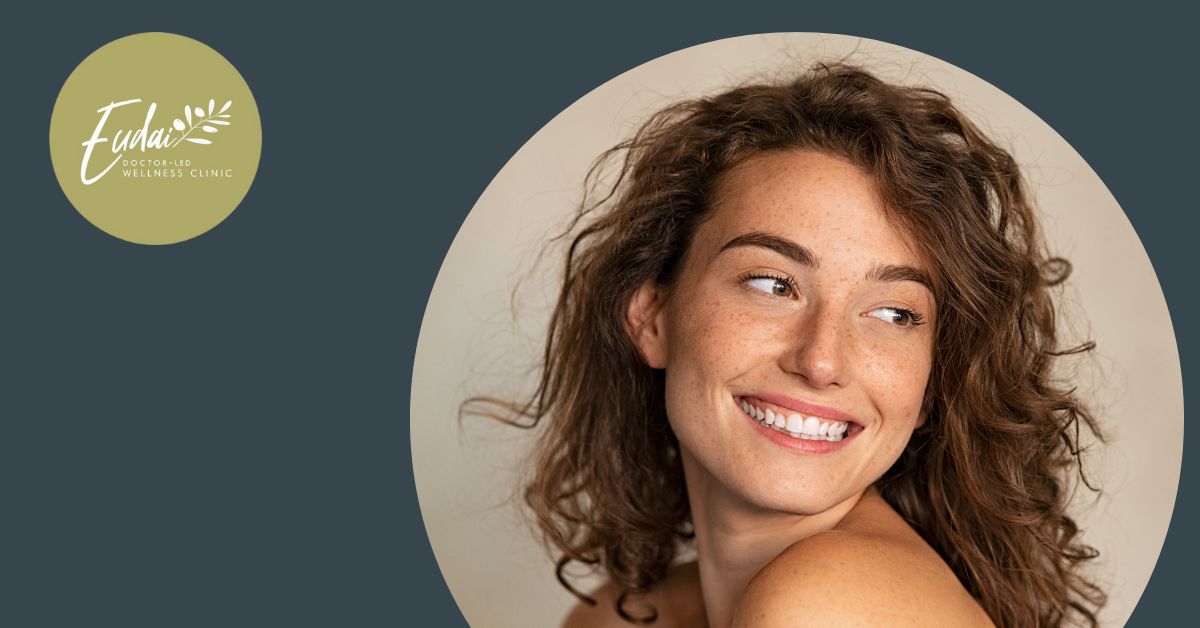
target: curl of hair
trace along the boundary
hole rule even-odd
[[[933,269],[938,316],[933,364],[925,400],[928,417],[897,462],[876,484],[882,496],[932,545],[998,626],[1052,626],[1080,622],[1092,625],[1107,596],[1082,573],[1096,552],[1079,541],[1077,526],[1065,512],[1075,472],[1092,489],[1081,469],[1080,427],[1102,439],[1097,422],[1070,389],[1059,387],[1050,372],[1057,357],[1089,350],[1091,346],[1060,348],[1051,288],[1067,278],[1069,263],[1047,255],[1025,186],[1012,156],[987,138],[937,90],[889,84],[854,66],[821,64],[789,83],[753,85],[668,107],[647,120],[632,138],[607,151],[591,168],[582,205],[562,238],[570,239],[561,291],[551,319],[538,388],[524,404],[476,396],[462,409],[519,424],[545,420],[525,497],[549,546],[560,555],[557,572],[561,583],[584,601],[592,601],[569,584],[562,570],[572,561],[601,567],[623,593],[615,610],[630,623],[653,623],[654,612],[631,614],[625,601],[662,581],[689,532],[690,515],[677,441],[666,421],[663,372],[647,367],[626,328],[626,308],[636,289],[649,279],[670,287],[696,229],[711,208],[720,176],[749,156],[769,151],[816,150],[844,158],[873,175],[889,215],[922,249]],[[616,163],[616,181],[602,185],[603,171]]]

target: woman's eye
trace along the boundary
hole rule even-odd
[[[746,278],[747,283],[756,290],[782,297],[791,297],[794,293],[792,286],[784,279],[778,277],[762,276]]]
[[[914,327],[923,324],[923,317],[919,314],[909,309],[896,307],[884,307],[870,311],[868,315],[893,324],[903,327]]]

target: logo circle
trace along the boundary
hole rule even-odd
[[[84,59],[66,80],[55,103],[50,124],[50,155],[56,177],[68,200],[85,219],[111,236],[139,244],[170,244],[188,240],[212,229],[232,213],[248,192],[258,168],[261,152],[261,120],[249,86],[230,62],[207,45],[182,35],[155,32],[132,35],[108,43]]]

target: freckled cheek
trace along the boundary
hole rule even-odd
[[[771,343],[777,342],[782,332],[774,321],[766,320],[745,309],[718,303],[708,307],[696,308],[677,318],[672,326],[668,337],[669,349],[673,362],[677,364],[690,364],[690,368],[721,371],[735,371],[760,359]]]
[[[914,419],[919,415],[927,386],[931,363],[927,353],[922,350],[916,352],[908,347],[893,346],[871,353],[866,359],[867,367],[864,371],[864,383],[874,389],[877,401],[885,415],[906,420]]]
[[[719,393],[737,375],[738,339],[734,333],[736,326],[718,307],[691,307],[671,319],[668,332],[668,360],[666,370],[667,411],[669,423],[685,448],[691,451],[704,451],[709,457],[720,450],[713,444],[722,440],[713,423],[721,414]],[[712,460],[707,458],[705,464],[711,464]]]

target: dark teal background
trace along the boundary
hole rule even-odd
[[[1196,387],[1189,367],[1200,349],[1187,315],[1195,310],[1196,144],[1195,17],[1156,9],[1067,11],[1050,3],[923,6],[690,3],[600,4],[522,8],[513,5],[377,8],[343,2],[320,8],[159,2],[6,9],[0,42],[5,84],[0,99],[0,286],[0,626],[443,626],[463,623],[433,560],[415,499],[409,451],[408,385],[420,318],[438,266],[460,223],[493,175],[530,136],[566,106],[615,74],[673,50],[728,36],[769,31],[823,31],[872,37],[938,56],[988,80],[1039,114],[1086,158],[1125,209],[1149,252],[1174,316],[1188,394]],[[56,185],[48,154],[49,116],[58,90],[78,62],[112,38],[160,29],[197,38],[221,52],[239,69],[255,94],[263,121],[263,161],[243,205],[215,230],[183,244],[153,248],[121,242],[95,229],[75,212]],[[1185,461],[1180,495],[1166,546],[1131,626],[1189,624],[1197,550],[1196,466]]]

